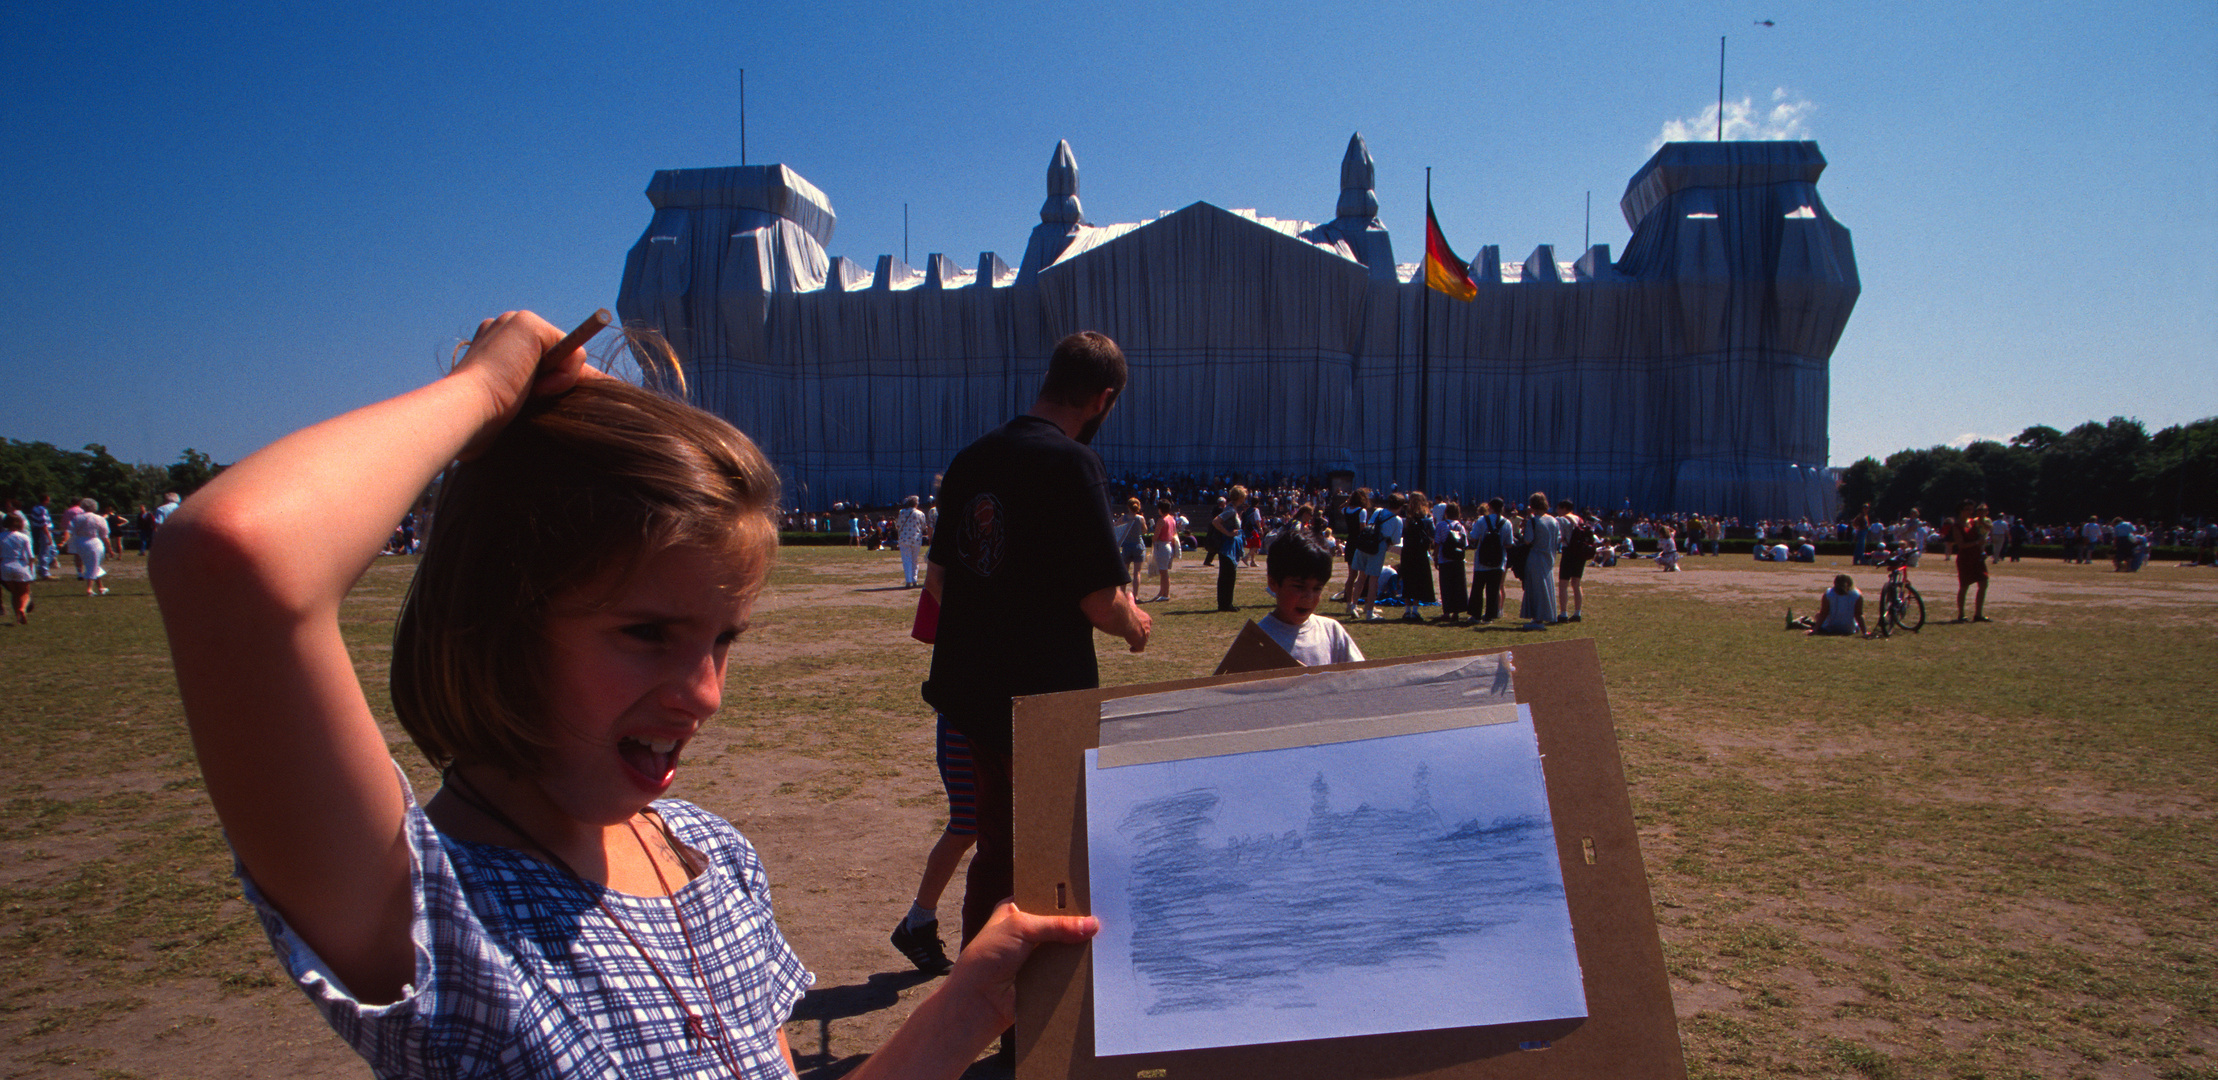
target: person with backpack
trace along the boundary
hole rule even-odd
[[[1455,501],[1444,503],[1435,546],[1435,563],[1438,568],[1439,594],[1443,612],[1437,621],[1450,625],[1459,625],[1465,612],[1469,609],[1465,567],[1469,535],[1462,521],[1462,510]]]
[[[1355,552],[1355,579],[1348,594],[1349,602],[1348,618],[1352,621],[1379,621],[1375,608],[1380,589],[1380,575],[1399,537],[1400,520],[1395,511],[1401,501],[1398,494],[1389,494],[1386,507],[1373,508],[1369,489],[1359,489],[1356,497],[1365,510],[1349,541]],[[1363,612],[1358,616],[1357,606],[1363,604]]]
[[[1475,517],[1471,526],[1471,548],[1473,565],[1472,608],[1475,622],[1482,625],[1497,620],[1501,614],[1504,578],[1508,567],[1508,553],[1513,540],[1514,529],[1508,517],[1503,514],[1505,501],[1497,496],[1486,503],[1486,512]]]
[[[1583,575],[1586,565],[1599,549],[1599,535],[1591,519],[1576,513],[1572,500],[1564,499],[1556,502],[1557,516],[1563,527],[1563,549],[1557,572],[1556,623],[1581,621],[1583,606]]]

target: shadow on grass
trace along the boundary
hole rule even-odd
[[[859,1054],[818,1065],[811,1065],[808,1058],[796,1054],[795,1061],[800,1070],[797,1080],[836,1080],[847,1075],[866,1061],[869,1055]],[[989,1057],[974,1062],[957,1080],[1013,1080],[1014,1071],[993,1057]]]
[[[827,1080],[846,1075],[868,1057],[867,1052],[837,1056],[833,1049],[832,1022],[892,1008],[899,1003],[902,991],[932,980],[936,977],[920,971],[872,973],[865,982],[811,990],[796,1007],[789,1022],[815,1022],[817,1053],[802,1053],[799,1047],[795,1048],[794,1059],[803,1080]]]

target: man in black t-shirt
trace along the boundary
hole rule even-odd
[[[1082,331],[1059,342],[1033,408],[965,448],[948,467],[938,495],[944,514],[931,542],[926,589],[938,598],[940,611],[931,671],[922,694],[971,743],[979,841],[969,869],[963,908],[963,940],[966,944],[1014,888],[1011,857],[1011,698],[1099,686],[1092,630],[1124,638],[1135,653],[1144,649],[1152,622],[1122,587],[1129,581],[1110,521],[1106,477],[1100,458],[1088,445],[1124,387],[1128,373],[1121,350],[1103,334]]]

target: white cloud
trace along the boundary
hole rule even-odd
[[[2015,435],[2003,435],[1983,434],[1972,432],[1967,432],[1948,440],[1945,445],[1962,450],[1975,442],[1995,442],[2007,445]]]
[[[1725,101],[1724,108],[1723,136],[1726,141],[1801,140],[1814,138],[1807,121],[1817,108],[1815,104],[1781,87],[1773,90],[1769,107],[1761,109],[1751,97]],[[1711,141],[1719,136],[1719,109],[1714,101],[1693,116],[1666,121],[1649,148],[1651,153],[1667,141]]]

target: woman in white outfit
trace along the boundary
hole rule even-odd
[[[918,564],[919,554],[926,540],[927,524],[918,496],[910,495],[904,498],[896,518],[898,541],[905,581],[904,588],[915,588],[918,584]]]
[[[0,526],[0,586],[4,586],[10,601],[10,606],[19,624],[27,624],[31,604],[30,587],[35,577],[36,555],[30,534],[27,516],[19,511],[11,511]]]
[[[89,497],[80,502],[81,512],[69,522],[70,550],[81,558],[83,568],[82,575],[86,583],[86,594],[90,596],[105,595],[108,590],[99,583],[106,573],[102,565],[107,548],[109,529],[105,519],[99,514],[97,502]]]

